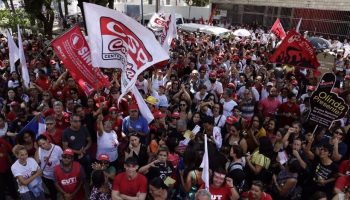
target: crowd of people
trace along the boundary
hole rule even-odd
[[[0,96],[1,100],[0,131],[0,199],[19,199],[110,200],[144,199],[163,200],[177,199],[192,200],[232,200],[243,199],[254,200],[285,199],[295,200],[300,199],[350,199],[350,166],[348,149],[350,117],[349,112],[344,119],[334,122],[330,128],[318,128],[313,135],[315,125],[307,120],[311,105],[309,100],[318,83],[319,77],[312,69],[300,69],[293,66],[271,63],[267,60],[274,50],[272,38],[262,42],[260,27],[251,27],[254,38],[223,38],[198,32],[188,33],[178,30],[178,36],[171,48],[169,65],[161,68],[152,67],[139,76],[136,85],[155,118],[150,124],[140,113],[140,109],[131,93],[125,96],[118,105],[118,99],[121,93],[120,81],[121,69],[101,69],[111,82],[110,87],[101,89],[90,96],[86,96],[54,53],[47,40],[40,36],[25,34],[23,42],[29,69],[30,83],[29,88],[23,87],[19,63],[16,63],[18,71],[10,72],[7,38],[0,34]],[[350,58],[343,56],[344,51],[336,51],[333,70],[337,78],[334,90],[350,105]],[[210,181],[209,190],[205,190],[201,164],[204,152],[204,133],[208,136],[209,169]],[[24,128],[31,119],[45,118],[46,131],[39,135]]]

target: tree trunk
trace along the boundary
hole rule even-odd
[[[4,3],[6,9],[10,9],[9,4],[7,1],[8,0],[3,0],[3,4]]]
[[[84,30],[86,35],[87,35],[86,22],[85,17],[85,13],[84,15],[85,12],[83,8],[83,2],[89,2],[89,0],[78,0],[78,7],[80,8],[84,23]]]
[[[69,13],[68,12],[68,0],[63,0],[64,2],[65,18],[66,17],[67,17]]]
[[[63,23],[62,24],[62,25],[65,30],[66,26],[66,21],[65,17],[63,13],[62,7],[61,0],[57,0],[59,13],[60,14],[60,18],[61,18]]]
[[[13,0],[10,0],[11,9],[14,14],[16,13],[15,10],[13,2]]]

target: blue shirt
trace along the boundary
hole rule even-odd
[[[130,134],[129,129],[130,126],[135,132],[142,132],[140,133],[148,134],[149,132],[148,122],[147,121],[143,116],[139,115],[139,117],[135,120],[131,120],[129,115],[123,119],[122,130],[127,136]]]

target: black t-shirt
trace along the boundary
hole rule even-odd
[[[91,137],[90,136],[88,131],[86,127],[85,126],[81,126],[81,128],[77,131],[72,130],[70,127],[67,128],[63,131],[62,142],[68,142],[68,147],[74,150],[80,150],[81,148],[86,146],[87,142],[87,138]]]
[[[160,177],[163,181],[168,177],[173,175],[174,169],[171,163],[172,162],[167,161],[166,165],[163,163],[157,163],[155,167],[151,167],[147,175],[148,176],[148,180],[151,180],[156,177]]]

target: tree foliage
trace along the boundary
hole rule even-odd
[[[209,0],[185,0],[185,3],[190,6],[194,6],[203,7],[208,5],[209,4]]]
[[[16,10],[16,14],[13,13],[9,10],[0,10],[0,27],[6,28],[10,28],[13,30],[17,30],[17,24],[18,24],[22,27],[26,27],[26,28],[30,27],[30,16],[22,9],[18,9],[20,10]]]

